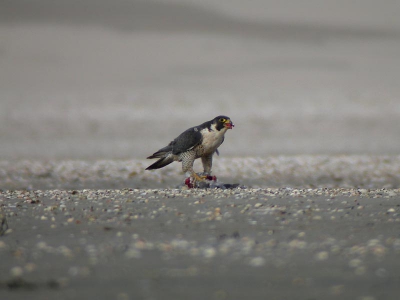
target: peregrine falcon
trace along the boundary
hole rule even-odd
[[[210,176],[211,172],[213,154],[218,152],[217,148],[224,142],[224,135],[228,129],[232,129],[234,125],[228,116],[218,116],[213,119],[202,124],[188,129],[182,133],[165,147],[159,150],[147,158],[150,159],[159,158],[156,162],[145,169],[147,170],[158,169],[168,165],[175,161],[182,162],[182,168],[183,172],[188,173],[190,177],[194,179],[194,181],[201,181]],[[201,158],[204,170],[204,176],[200,176],[194,172],[193,167],[194,162],[196,158]]]

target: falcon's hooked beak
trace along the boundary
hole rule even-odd
[[[233,129],[234,125],[231,120],[230,121],[229,119],[225,121],[224,126],[229,129]]]

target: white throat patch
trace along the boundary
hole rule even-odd
[[[205,152],[213,153],[221,144],[223,141],[225,132],[227,131],[227,128],[224,128],[219,131],[216,128],[216,126],[217,125],[213,124],[210,126],[210,130],[207,128],[201,130],[201,133],[203,137],[203,141],[202,144],[204,148]]]

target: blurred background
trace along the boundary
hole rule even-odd
[[[400,154],[400,0],[307,0],[299,1],[247,0],[159,0],[155,1],[103,0],[1,0],[0,5],[0,159],[129,159],[144,158],[165,145],[184,130],[221,114],[229,115],[237,127],[228,133],[220,152],[225,156],[264,156],[280,154]]]

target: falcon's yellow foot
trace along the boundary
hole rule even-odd
[[[208,176],[202,175],[198,175],[198,174],[194,172],[194,173],[191,174],[191,176],[194,180],[195,181],[203,181],[208,178],[206,177]]]

